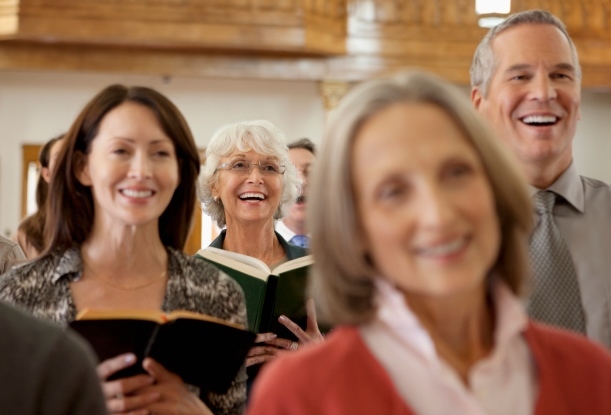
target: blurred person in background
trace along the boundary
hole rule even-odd
[[[309,237],[306,222],[308,179],[315,160],[315,144],[307,138],[303,138],[288,144],[288,156],[291,162],[297,169],[303,181],[297,201],[289,208],[286,216],[282,219],[276,222],[276,231],[288,242],[305,248],[309,248]]]
[[[323,321],[339,325],[324,343],[292,355],[283,356],[266,367],[255,386],[248,415],[365,414],[425,414],[550,415],[583,413],[603,415],[611,412],[611,352],[577,334],[532,321],[528,317],[518,296],[530,277],[527,241],[531,227],[531,207],[525,182],[516,165],[460,91],[432,75],[414,72],[368,82],[354,88],[342,101],[329,120],[311,186],[309,221],[315,265],[310,287]]]
[[[57,158],[61,148],[62,139],[64,135],[63,134],[49,140],[40,150],[39,157],[40,171],[36,188],[36,199],[37,211],[22,221],[18,228],[15,238],[25,253],[28,259],[35,258],[46,249],[45,236],[45,226],[47,214],[47,209],[49,193],[49,185],[56,163]]]

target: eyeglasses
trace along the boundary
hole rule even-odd
[[[216,170],[226,170],[239,175],[247,175],[251,173],[253,167],[257,166],[261,175],[267,176],[271,176],[285,173],[285,166],[273,161],[266,161],[255,163],[251,163],[244,161],[235,161],[233,162],[223,163],[218,166]]]

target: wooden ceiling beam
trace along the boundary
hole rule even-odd
[[[473,0],[253,0],[99,0],[93,3],[79,0],[0,0],[0,69],[38,69],[117,72],[188,76],[272,79],[358,81],[406,67],[419,67],[439,74],[459,84],[469,85],[468,72],[475,47],[487,31],[478,27]],[[512,11],[545,7],[565,21],[577,46],[584,74],[583,85],[588,88],[611,88],[611,0],[591,0],[583,3],[570,0],[512,0]]]

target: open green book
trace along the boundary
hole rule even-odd
[[[285,315],[298,324],[305,330],[307,323],[307,318],[305,306],[305,292],[308,272],[314,258],[309,255],[285,262],[272,270],[263,262],[255,258],[248,256],[212,247],[208,247],[198,251],[197,256],[211,263],[236,280],[241,286],[245,294],[249,328],[252,332],[275,332],[279,337],[297,340],[295,336],[278,321],[279,315]]]

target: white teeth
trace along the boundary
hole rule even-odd
[[[529,124],[543,124],[554,123],[557,121],[557,117],[553,116],[533,115],[532,116],[528,116],[523,118],[523,122]]]
[[[239,196],[239,198],[243,200],[246,199],[251,198],[255,198],[261,200],[265,199],[265,197],[263,194],[259,193],[246,193]]]
[[[425,255],[436,256],[441,256],[453,254],[463,248],[466,243],[466,239],[462,238],[449,243],[437,246],[431,248],[427,248],[421,249],[421,253]]]
[[[140,190],[124,189],[120,192],[126,196],[134,198],[144,198],[152,196],[153,192],[150,190]]]

